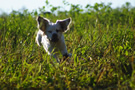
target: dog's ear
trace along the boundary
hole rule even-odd
[[[44,32],[45,32],[46,29],[49,24],[49,20],[44,18],[40,16],[37,17],[38,28]]]
[[[68,25],[70,24],[71,20],[71,18],[68,18],[63,20],[59,20],[56,22],[60,25],[60,29],[62,32],[66,32],[64,31],[68,30]]]

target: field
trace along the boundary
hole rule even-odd
[[[54,7],[50,5],[46,1],[46,6],[51,8],[51,13],[42,13],[46,11],[46,7],[40,8],[39,11],[28,12],[28,10],[14,11],[8,15],[4,13],[0,15],[0,90],[7,89],[131,89],[135,88],[135,41],[135,7],[131,7],[130,3],[125,3],[122,7],[113,9],[110,4],[106,5],[102,3],[100,4],[96,3],[94,6],[88,5],[84,8],[79,5],[75,5],[65,2],[65,5],[69,5],[71,9],[68,11],[61,11],[61,7]],[[72,56],[69,61],[64,61],[60,63],[54,63],[55,59],[49,56],[42,47],[38,47],[38,46],[35,42],[35,38],[37,29],[37,25],[36,18],[39,15],[47,18],[54,22],[58,19],[64,19],[70,17],[72,18],[72,22],[70,26],[70,30],[64,34],[68,52],[72,53]],[[59,57],[62,59],[62,56]]]

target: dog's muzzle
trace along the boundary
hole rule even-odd
[[[58,36],[57,34],[53,34],[52,37],[51,41],[54,42],[58,42],[59,41]]]

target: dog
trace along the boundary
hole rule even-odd
[[[51,21],[47,19],[40,16],[38,16],[36,20],[37,20],[37,22],[38,26],[37,26],[39,30],[38,30],[36,38],[36,41],[39,46],[43,45],[44,48],[47,53],[52,56],[58,61],[56,62],[60,62],[59,58],[58,57],[60,53],[63,55],[63,59],[65,60],[67,58],[73,56],[67,52],[67,48],[66,47],[63,33],[67,31],[71,22],[71,18],[69,18],[62,20],[57,20],[56,23],[49,22]]]

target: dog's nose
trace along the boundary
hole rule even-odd
[[[56,42],[60,39],[58,39],[58,35],[54,33],[52,36],[52,42]]]
[[[58,36],[58,35],[54,33],[52,37],[57,38]]]

